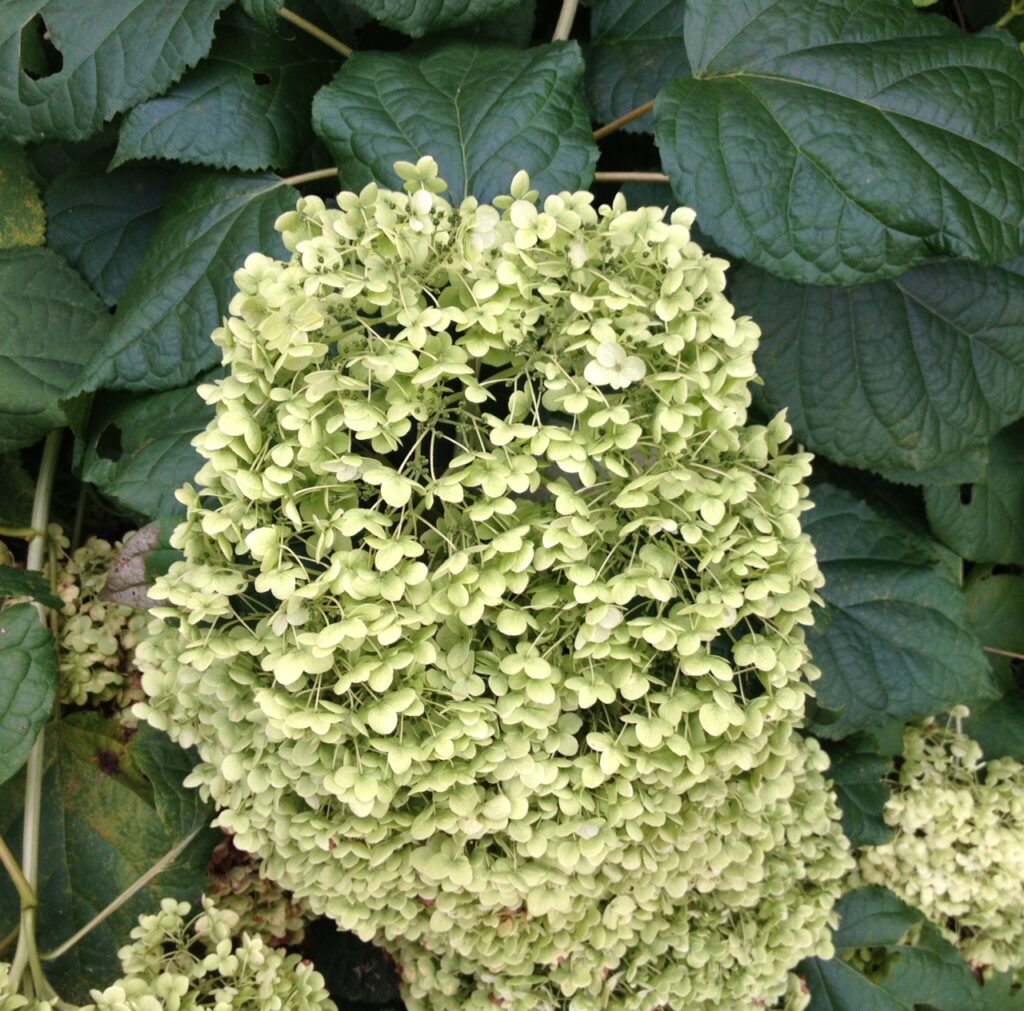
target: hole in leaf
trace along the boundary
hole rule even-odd
[[[63,55],[52,42],[49,31],[41,15],[37,14],[21,29],[20,65],[23,72],[32,80],[39,80],[59,73],[63,68]]]
[[[959,487],[959,500],[962,505],[970,505],[972,500],[973,490],[973,485],[969,484],[961,484]]]
[[[100,458],[112,462],[117,462],[122,456],[124,452],[121,429],[116,424],[108,424],[101,432],[96,442],[95,451]]]
[[[259,86],[266,86],[273,82],[270,75],[266,73],[257,71],[252,74],[253,81]]]

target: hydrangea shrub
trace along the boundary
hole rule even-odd
[[[397,165],[405,190],[340,193],[337,210],[310,196],[276,222],[292,257],[284,263],[253,253],[239,272],[230,316],[214,334],[229,374],[200,390],[217,415],[195,442],[206,463],[179,496],[189,510],[173,541],[185,554],[151,592],[164,603],[137,654],[148,699],[139,712],[203,757],[191,780],[222,807],[219,823],[313,910],[391,949],[400,961],[409,1007],[443,1009],[747,1008],[793,990],[786,973],[805,955],[829,956],[831,908],[851,864],[819,746],[796,733],[815,673],[802,636],[820,580],[812,545],[800,529],[810,457],[784,448],[791,432],[781,415],[764,426],[747,423],[757,325],[736,315],[724,294],[726,265],[691,240],[692,211],[594,205],[590,192],[539,196],[522,172],[494,205],[449,202],[432,159]]]
[[[984,762],[981,747],[951,721],[930,720],[907,728],[904,734],[904,758],[893,795],[885,806],[885,820],[895,831],[891,842],[860,851],[858,871],[864,882],[885,886],[923,912],[975,967],[1003,972],[1024,969],[1024,808],[1024,765],[1009,757]],[[966,715],[962,707],[953,715]]]

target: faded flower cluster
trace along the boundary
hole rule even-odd
[[[813,676],[803,635],[820,578],[811,544],[800,528],[810,458],[781,449],[791,433],[783,418],[747,425],[757,328],[724,298],[725,262],[706,255],[690,238],[691,211],[594,205],[590,192],[539,197],[521,172],[494,205],[448,203],[432,159],[397,165],[406,190],[340,193],[337,210],[310,196],[276,223],[292,256],[284,263],[253,253],[239,272],[230,316],[214,334],[229,374],[200,390],[217,415],[195,442],[206,463],[179,496],[189,510],[173,541],[185,554],[151,592],[163,602],[137,655],[148,700],[138,712],[204,758],[190,779],[222,807],[218,822],[264,861],[265,873],[344,927],[391,949],[401,967],[408,1007],[468,1011],[747,1009],[794,990],[787,972],[805,955],[829,956],[832,906],[851,863],[820,748],[797,733]]]
[[[92,536],[72,552],[67,538],[59,526],[51,525],[49,532],[56,554],[57,567],[55,589],[62,603],[59,639],[59,702],[68,705],[95,705],[113,700],[121,709],[141,697],[132,658],[138,635],[147,623],[146,612],[129,605],[105,598],[103,592],[122,545]]]
[[[261,938],[244,933],[236,940],[237,915],[230,911],[217,908],[211,899],[203,898],[203,913],[189,919],[190,904],[165,898],[158,913],[140,917],[138,926],[131,931],[131,943],[118,951],[124,977],[102,991],[90,991],[93,1002],[79,1011],[292,1011],[337,1011],[318,972],[298,956],[267,945]]]
[[[984,762],[980,745],[944,720],[908,727],[904,736],[904,759],[894,794],[885,806],[885,820],[896,831],[893,839],[884,845],[865,848],[859,858],[859,876],[864,882],[883,885],[923,912],[973,965],[1001,972],[1024,969],[1024,803],[1024,766],[1009,757]]]
[[[237,918],[233,935],[238,936],[244,932],[261,937],[269,943],[290,948],[301,944],[305,936],[306,927],[312,916],[306,904],[287,893],[277,883],[266,878],[260,872],[260,861],[252,854],[239,850],[229,837],[217,845],[210,858],[207,893],[219,909],[233,912]]]

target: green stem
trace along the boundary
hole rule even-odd
[[[25,798],[23,815],[22,870],[26,883],[34,895],[38,888],[40,831],[45,747],[45,731],[40,731],[31,751],[26,768]],[[47,536],[54,482],[59,455],[62,432],[58,430],[49,434],[44,445],[33,503],[31,526],[40,533],[28,544],[26,567],[28,571],[43,571],[46,556]],[[30,968],[37,990],[44,993],[49,989],[39,965],[35,933],[35,905],[26,907],[23,902],[18,944],[11,967],[11,986],[17,988],[26,967]],[[45,624],[46,609],[37,602],[33,604]]]
[[[335,177],[339,174],[337,168],[322,169],[316,170],[280,179],[282,184],[296,186],[308,182]]]
[[[285,7],[281,7],[277,10],[278,15],[346,57],[353,53],[353,49],[299,15]]]
[[[87,923],[55,949],[40,956],[44,961],[51,961],[59,958],[121,907],[154,878],[170,866],[206,826],[200,826],[177,844],[158,861]]]
[[[657,172],[610,171],[606,172],[594,172],[594,182],[645,182],[666,183],[670,182],[667,175]]]
[[[0,526],[0,537],[5,537],[30,540],[41,535],[39,531],[31,527],[10,527]]]
[[[24,875],[21,868],[13,854],[2,837],[0,837],[0,862],[7,872],[18,893],[21,909],[31,908],[37,905],[36,893]]]
[[[1024,13],[1024,5],[1020,4],[1014,0],[1010,7],[994,24],[994,28],[1003,28],[1011,21]]]
[[[654,100],[650,100],[625,114],[593,131],[594,140],[599,140],[635,120],[649,113],[654,108]]]
[[[20,926],[15,926],[11,931],[0,940],[0,954],[16,941],[20,930]]]
[[[554,33],[552,37],[552,42],[564,41],[569,40],[578,6],[578,0],[563,0],[561,9]]]
[[[986,652],[1006,657],[1017,660],[1024,660],[1024,654],[1017,652],[1007,650],[989,646],[983,646],[983,650]]]

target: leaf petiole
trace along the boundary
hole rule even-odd
[[[352,55],[353,49],[309,21],[284,6],[277,10],[278,15],[346,57]]]
[[[36,946],[35,927],[36,888],[38,883],[42,787],[45,758],[44,730],[39,732],[27,762],[23,823],[22,866],[14,865],[22,875],[28,891],[18,888],[21,905],[20,927],[17,947],[11,964],[10,977],[12,987],[17,988],[26,967],[30,969],[35,988],[42,994],[52,992],[42,973]],[[31,525],[39,533],[28,545],[26,564],[27,571],[43,572],[47,549],[46,531],[48,527],[54,482],[63,430],[58,429],[47,436],[43,450],[33,503]],[[46,621],[46,608],[36,601],[34,605],[42,621]],[[31,903],[24,901],[30,894]],[[4,860],[9,874],[11,869]]]
[[[52,961],[62,956],[94,929],[101,924],[157,876],[170,866],[206,826],[200,826],[179,842],[86,924],[56,948],[39,956],[43,961]]]

